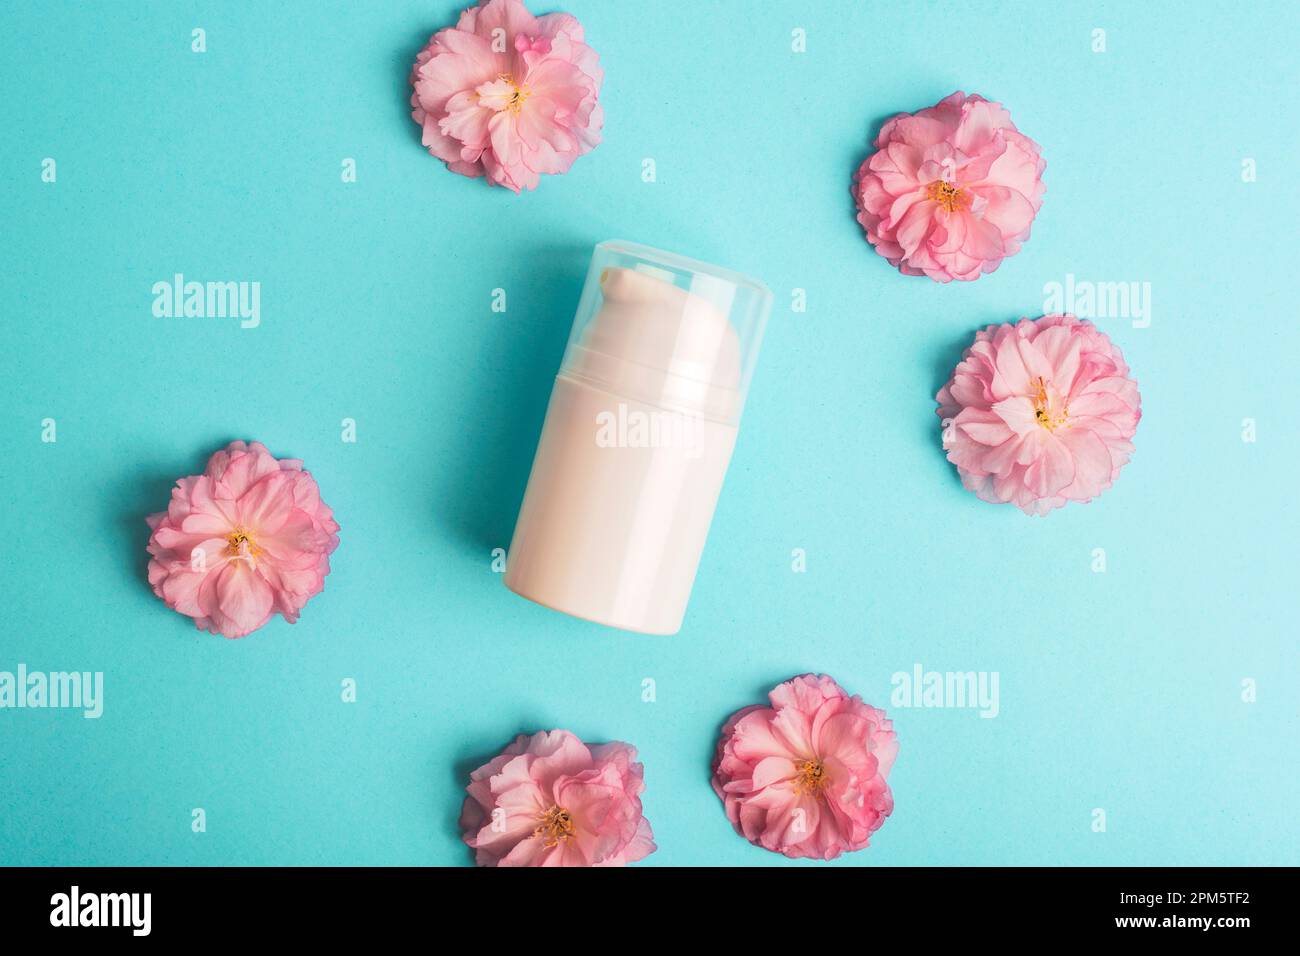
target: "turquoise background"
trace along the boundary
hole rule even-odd
[[[0,39],[2,370],[0,670],[103,670],[106,710],[98,722],[69,711],[0,710],[0,864],[467,864],[455,822],[467,772],[519,732],[558,727],[639,747],[660,864],[786,864],[733,834],[709,785],[709,763],[721,721],[796,672],[822,671],[891,712],[902,748],[891,780],[897,808],[868,849],[832,864],[1247,864],[1300,862],[1296,611],[1297,319],[1291,268],[1296,260],[1297,32],[1290,4],[718,3],[567,0],[606,68],[604,144],[523,197],[451,174],[421,149],[407,106],[409,64],[429,34],[455,20],[457,3],[42,3],[6,3]],[[671,639],[629,635],[558,615],[509,594],[491,568],[491,549],[506,547],[592,245],[613,236],[663,247],[760,276],[777,297],[739,442],[683,631]],[[1134,368],[1145,404],[1135,458],[1101,500],[1035,519],[966,494],[942,453],[932,397],[978,326],[1042,312],[1045,283],[1078,280],[1151,282],[1151,327],[1100,319]],[[261,439],[278,455],[304,458],[343,528],[332,574],[297,626],[277,621],[239,642],[199,633],[146,587],[145,514],[165,507],[170,484],[232,438]],[[848,186],[881,120],[962,88],[1002,101],[1047,157],[1045,203],[1024,251],[976,283],[945,285],[899,275],[865,243]],[[937,671],[999,671],[1000,715],[890,707],[890,676],[918,664]],[[153,318],[151,285],[179,271],[192,279],[260,281],[262,321]],[[43,418],[57,419],[57,444],[41,443]],[[342,679],[358,681],[357,703],[340,702]],[[192,28],[206,29],[207,53],[190,52]],[[57,159],[57,183],[41,182],[42,158]],[[357,420],[356,444],[340,441],[342,418]],[[508,312],[491,312],[492,289],[507,290]],[[791,572],[793,548],[807,550],[807,573]],[[207,833],[190,831],[194,807],[207,811]],[[807,52],[791,52],[792,29],[806,29]],[[343,159],[356,159],[358,182],[341,182]],[[1092,53],[1092,29],[1106,29],[1107,52]],[[1242,442],[1242,419],[1255,418],[1258,441]],[[807,312],[792,312],[792,289],[806,289]],[[1257,161],[1258,182],[1242,182],[1244,158]],[[657,701],[642,702],[642,679],[656,680]]]

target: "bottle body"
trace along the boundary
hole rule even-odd
[[[556,380],[508,558],[505,584],[515,593],[554,610],[622,629],[652,634],[674,634],[680,629],[716,504],[735,443],[737,427],[651,406],[561,374]]]
[[[515,593],[557,611],[623,629],[655,634],[674,634],[681,626],[719,494],[736,441],[738,424],[772,295],[760,283],[704,263],[629,243],[609,242],[597,246],[554,388],[507,560],[505,583]]]

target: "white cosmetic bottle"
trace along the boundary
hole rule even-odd
[[[567,614],[630,631],[671,635],[679,630],[735,440],[744,402],[771,303],[771,293],[761,283],[721,268],[636,244],[611,240],[596,247],[565,355],[552,393],[542,433],[508,556],[505,585],[521,596]]]

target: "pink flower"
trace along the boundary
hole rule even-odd
[[[1019,132],[1002,105],[958,92],[915,114],[900,113],[885,123],[876,140],[877,151],[865,160],[854,176],[853,191],[869,243],[905,275],[927,275],[936,281],[973,280],[996,269],[1004,258],[1016,253],[1027,236],[1046,189],[1040,178],[1045,166],[1037,144]]]
[[[735,713],[724,726],[715,761],[713,784],[736,831],[756,845],[792,858],[805,857],[829,860],[846,851],[863,849],[893,809],[893,797],[885,781],[898,750],[896,737],[884,712],[864,703],[859,696],[849,696],[830,677],[806,674],[779,685],[769,693],[770,707],[750,706]]]
[[[636,749],[622,742],[589,746],[567,731],[559,730],[520,736],[500,754],[472,773],[460,819],[464,842],[476,851],[476,862],[483,866],[619,866],[641,859],[656,849],[650,825],[642,814],[643,766],[635,761]]]
[[[489,0],[463,12],[456,27],[438,31],[419,54],[411,74],[413,119],[423,127],[423,144],[453,171],[471,177],[486,175],[489,182],[518,192],[538,186],[539,174],[565,173],[577,157],[588,153],[599,143],[603,114],[597,99],[603,76],[596,52],[584,43],[583,28],[572,15],[557,13],[534,17],[520,0]]]
[[[292,624],[308,600],[322,589],[339,528],[329,507],[321,501],[316,483],[298,460],[277,460],[258,442],[235,441],[211,456],[203,474],[178,479],[167,512],[150,515],[149,582],[168,607],[195,619],[196,627],[231,638],[243,637],[262,626],[277,612]]]
[[[1109,488],[1134,450],[1131,441],[1141,416],[1140,394],[1118,347],[1090,323],[1068,315],[1051,315],[1014,324],[991,325],[978,333],[947,384],[937,393],[938,413],[945,424],[943,442],[949,460],[956,465],[965,487],[987,502],[1013,503],[1029,514],[1043,514],[1070,501],[1087,501]]]

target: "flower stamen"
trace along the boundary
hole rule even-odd
[[[1059,427],[1068,427],[1068,406],[1063,404],[1058,415],[1052,415],[1051,401],[1047,391],[1047,384],[1042,376],[1030,380],[1030,385],[1033,390],[1031,400],[1033,404],[1036,422],[1050,432],[1054,432]]]
[[[936,180],[927,186],[927,194],[929,199],[935,202],[945,211],[950,213],[954,211],[964,209],[966,202],[966,194],[956,185],[943,180]]]
[[[513,89],[509,99],[504,108],[517,116],[532,93],[526,86],[522,86],[514,82],[512,73],[498,73],[497,79],[509,84]]]
[[[543,839],[545,847],[549,849],[559,845],[576,835],[576,827],[570,812],[557,805],[553,805],[538,816],[539,822],[534,831],[534,835]]]
[[[237,527],[226,537],[227,543],[226,553],[233,557],[247,558],[259,554],[261,550],[256,547],[255,543],[250,532],[241,527]]]
[[[799,766],[794,790],[795,796],[802,796],[805,792],[815,797],[819,796],[830,781],[823,764],[820,760],[811,759],[805,761]]]

